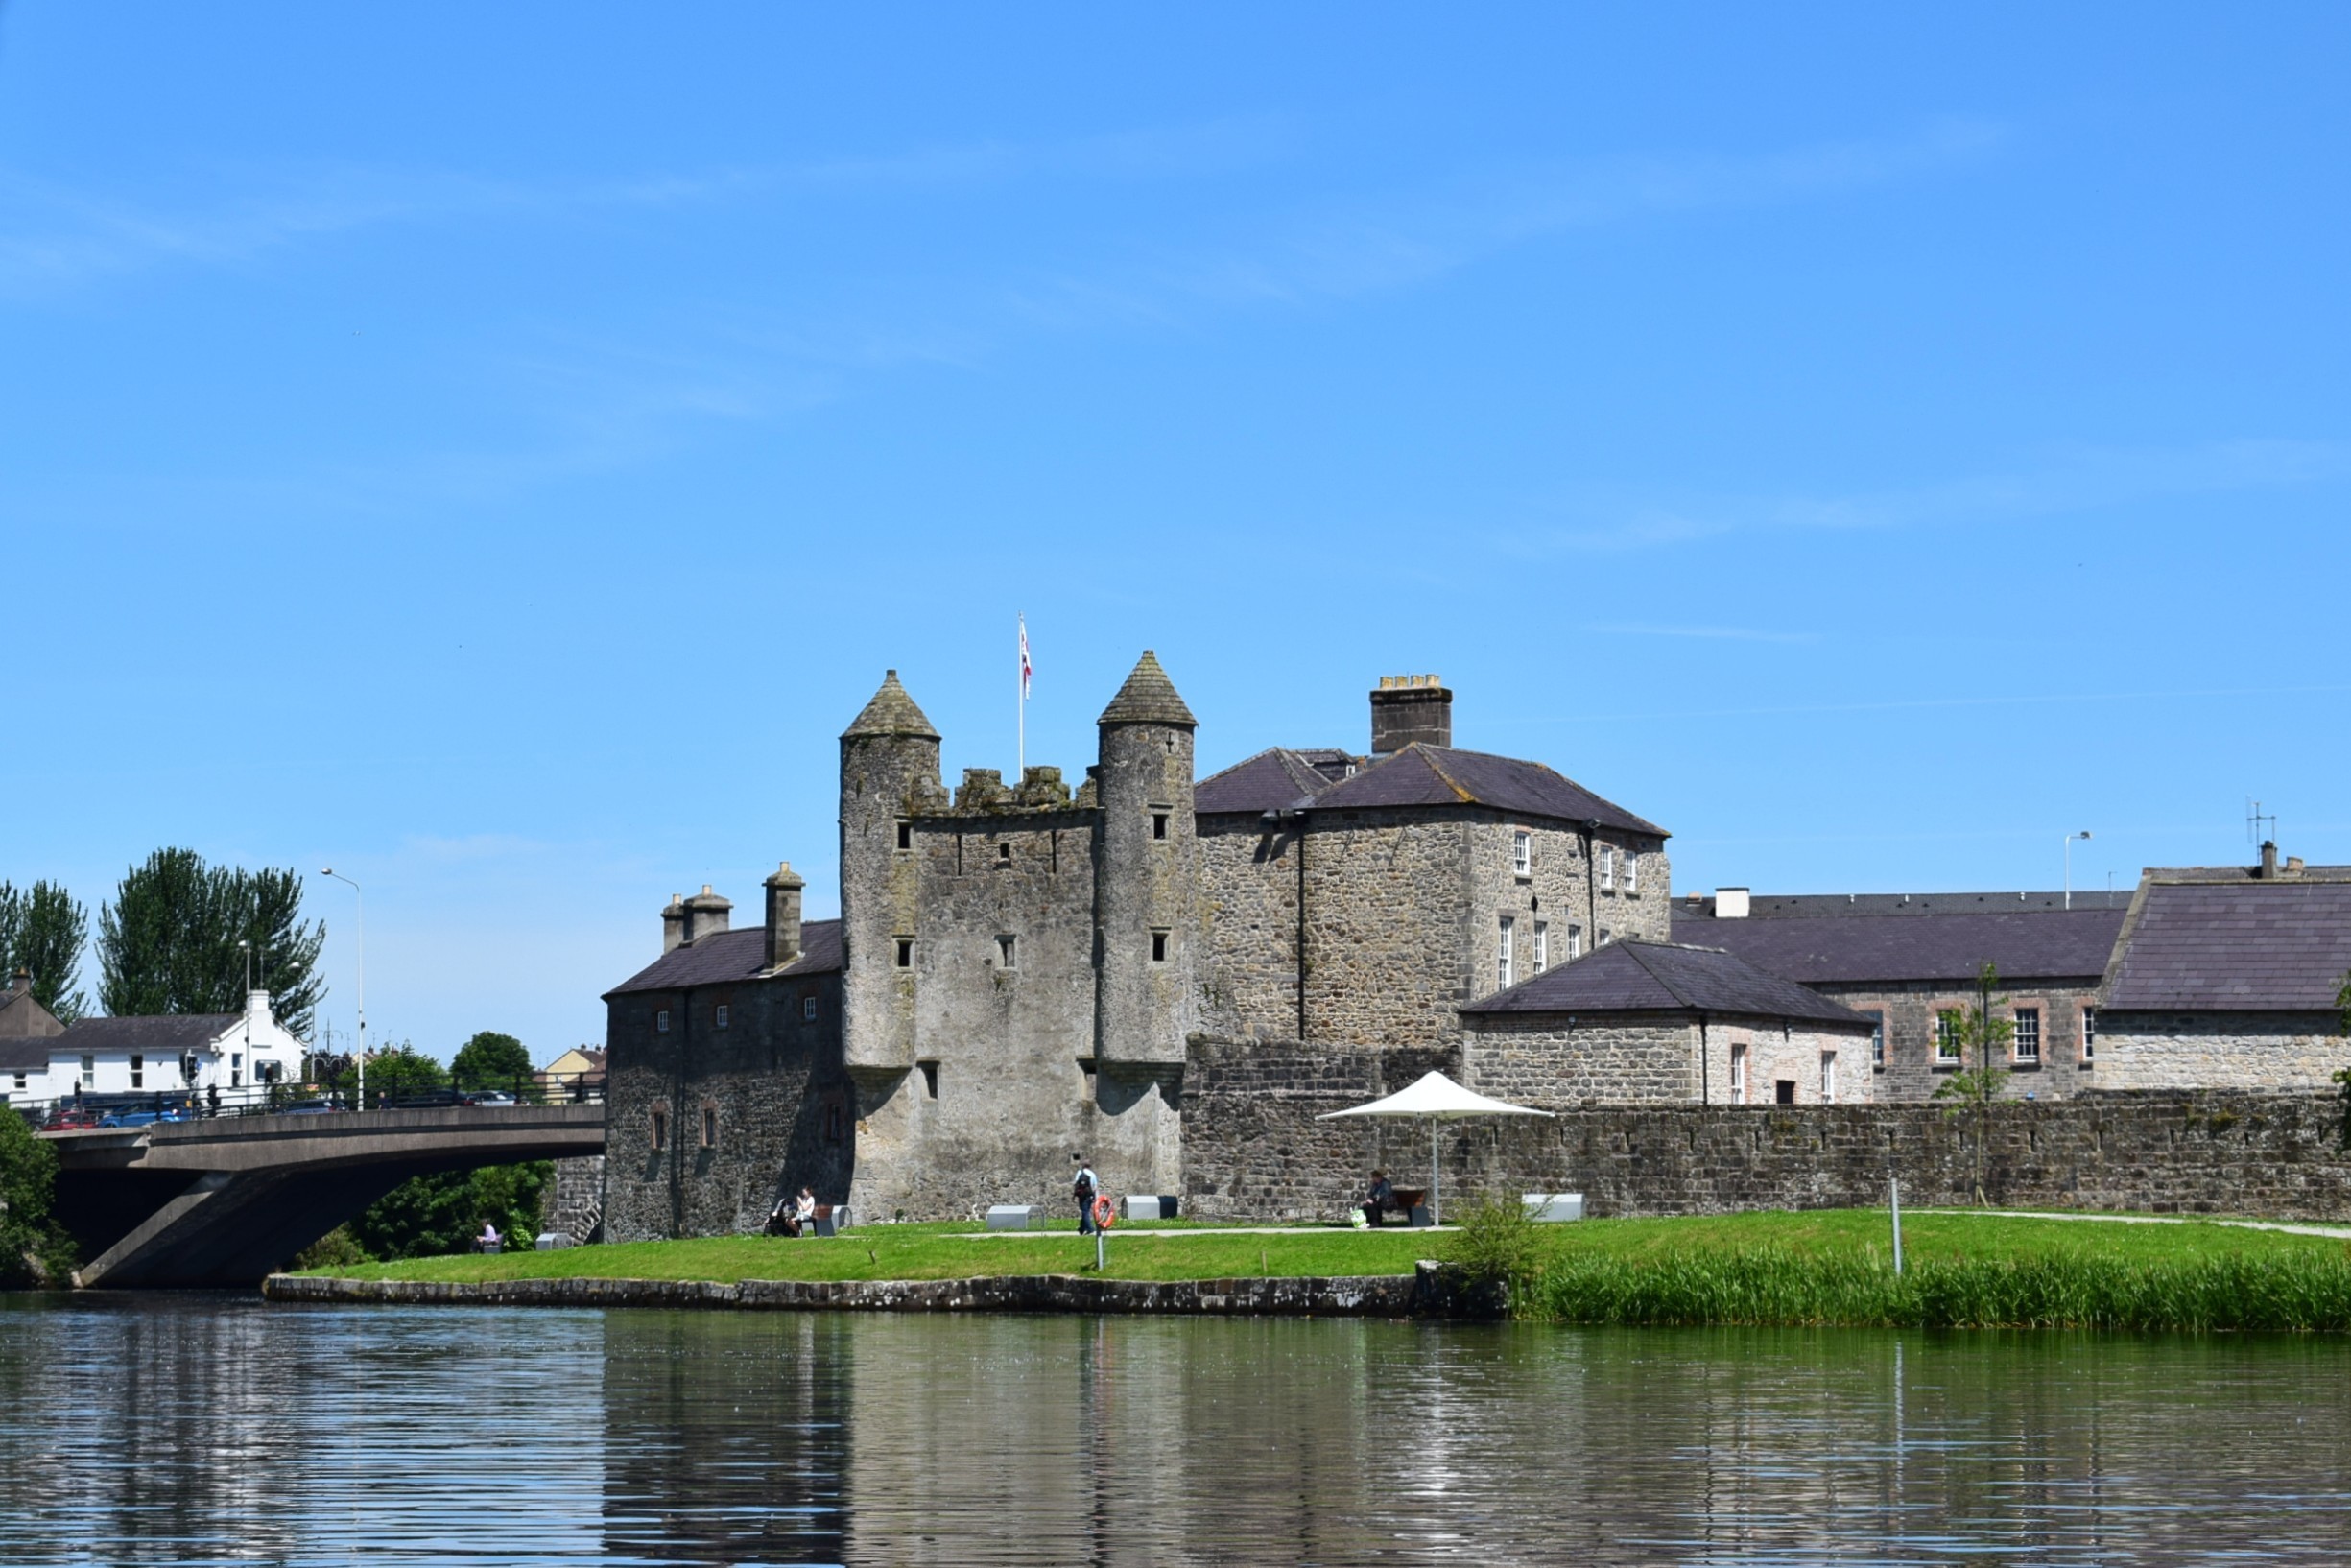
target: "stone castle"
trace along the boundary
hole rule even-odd
[[[1671,894],[1666,831],[1539,764],[1453,748],[1450,693],[1433,677],[1389,677],[1371,695],[1369,750],[1272,748],[1196,781],[1194,714],[1148,651],[1100,716],[1098,760],[1074,791],[1055,767],[1030,767],[1016,785],[973,768],[951,794],[940,776],[940,736],[892,672],[841,738],[841,920],[803,922],[800,881],[786,866],[769,880],[764,926],[733,929],[730,903],[708,889],[665,909],[663,958],[608,994],[609,1105],[606,1224],[613,1238],[756,1229],[778,1193],[806,1182],[865,1219],[953,1217],[990,1201],[1064,1202],[1072,1153],[1084,1152],[1119,1192],[1182,1192],[1186,1063],[1208,1043],[1335,1040],[1419,1058],[1459,1047],[1465,1006],[1619,939],[1668,940]]]

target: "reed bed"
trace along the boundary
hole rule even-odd
[[[1639,1259],[1601,1255],[1555,1255],[1521,1276],[1513,1296],[1515,1315],[1537,1320],[1589,1324],[2092,1329],[2132,1331],[2351,1332],[2351,1255],[2330,1248],[2149,1261],[2064,1251],[2016,1258],[1913,1258],[1899,1276],[1883,1255],[1808,1253],[1768,1247]]]

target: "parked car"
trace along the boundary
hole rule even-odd
[[[326,1114],[340,1111],[341,1107],[329,1099],[318,1098],[292,1102],[279,1108],[279,1114],[297,1115]]]
[[[460,1098],[459,1104],[476,1106],[511,1106],[519,1104],[514,1095],[503,1090],[465,1091]]]
[[[77,1105],[60,1105],[52,1110],[42,1124],[43,1130],[80,1129],[96,1128],[100,1123],[96,1112]]]
[[[412,1091],[390,1101],[391,1108],[421,1108],[452,1106],[463,1103],[459,1091],[447,1088]]]
[[[123,1110],[108,1113],[99,1118],[96,1125],[102,1128],[136,1128],[161,1123],[181,1123],[190,1119],[186,1111],[179,1107],[171,1107]]]

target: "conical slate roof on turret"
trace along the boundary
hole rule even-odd
[[[1110,704],[1102,714],[1097,724],[1145,723],[1196,727],[1198,722],[1156,659],[1153,652],[1147,650]]]
[[[900,682],[895,669],[889,670],[880,688],[843,735],[843,739],[876,736],[917,737],[936,741],[941,738]]]

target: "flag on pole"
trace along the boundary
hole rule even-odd
[[[1029,697],[1033,671],[1024,615],[1019,621],[1019,668],[1021,696],[1024,702]]]

